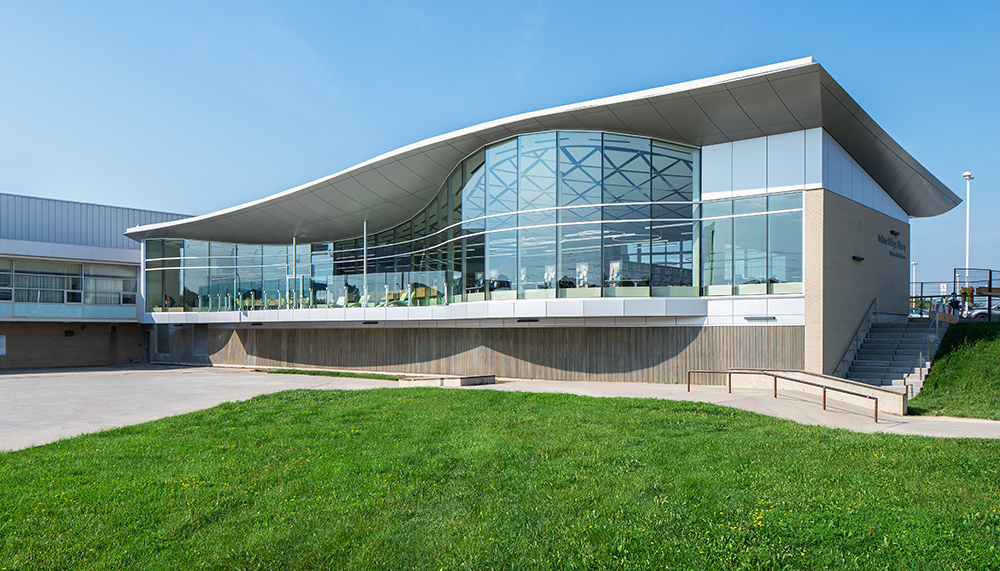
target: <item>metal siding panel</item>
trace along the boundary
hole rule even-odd
[[[49,216],[51,227],[53,241],[62,243],[63,237],[65,231],[63,222],[65,219],[66,203],[60,203],[57,208],[52,208]]]
[[[82,221],[82,228],[81,242],[83,245],[87,245],[91,243],[93,229],[96,217],[96,214],[93,205],[85,205],[84,214]]]
[[[36,200],[33,205],[32,228],[31,233],[36,241],[47,241],[47,226],[45,217],[47,213],[47,203],[40,200]]]
[[[24,218],[23,214],[24,206],[24,202],[22,198],[17,201],[16,216],[14,223],[15,231],[15,239],[23,239],[23,222]]]
[[[7,196],[3,196],[4,201],[0,210],[0,224],[3,224],[0,228],[0,237],[8,239],[13,238],[13,215],[14,201],[13,197]]]
[[[80,224],[79,219],[81,215],[81,209],[79,204],[73,204],[68,210],[67,216],[68,228],[66,242],[72,244],[77,243]]]
[[[109,224],[108,228],[102,233],[102,239],[106,242],[108,247],[118,248],[122,246],[118,243],[117,236],[120,230],[120,208],[113,208],[108,211]]]
[[[22,239],[27,240],[31,240],[32,219],[33,207],[32,200],[25,200],[23,206],[23,215],[20,220],[21,228],[19,233]]]
[[[89,208],[90,213],[86,245],[91,246],[96,245],[98,232],[98,228],[100,227],[101,209],[91,204]]]
[[[115,208],[112,213],[112,227],[108,237],[110,240],[110,246],[116,248],[121,248],[124,246],[118,241],[122,227],[122,209],[118,208]]]
[[[108,239],[111,232],[111,228],[113,224],[112,213],[111,209],[106,207],[98,207],[100,211],[101,224],[95,228],[94,245],[104,247],[108,245]]]
[[[82,244],[84,240],[85,224],[84,222],[86,214],[86,205],[81,204],[75,205],[74,212],[74,229],[72,243],[75,244]]]
[[[93,246],[99,245],[101,230],[105,225],[104,221],[105,213],[103,208],[96,206],[92,206],[92,220],[89,233],[88,245]]]
[[[10,205],[10,197],[6,195],[0,195],[0,238],[5,239],[11,238],[8,234],[9,230],[9,223],[10,215],[9,211]]]

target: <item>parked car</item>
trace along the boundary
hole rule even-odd
[[[991,313],[994,320],[1000,320],[1000,303],[993,306],[991,311],[988,312],[987,308],[979,308],[975,309],[969,314],[969,318],[976,320],[977,319],[987,320],[990,316],[989,313]]]

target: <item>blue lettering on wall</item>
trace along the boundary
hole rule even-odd
[[[907,247],[907,245],[891,237],[887,238],[883,235],[879,233],[878,238],[879,242],[892,248],[889,253],[890,256],[896,257],[902,259],[907,259],[905,254]]]

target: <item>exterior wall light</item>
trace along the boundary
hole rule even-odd
[[[865,258],[860,256],[855,256],[857,255],[853,256],[852,255],[852,259],[856,261],[860,262],[864,261]]]
[[[900,234],[900,232],[895,230],[890,230],[890,234],[894,236],[899,236]]]

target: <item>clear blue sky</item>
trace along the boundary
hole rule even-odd
[[[942,181],[964,198],[963,170],[973,171],[972,266],[1000,268],[1000,147],[996,142],[1000,124],[1000,2],[664,2],[473,2],[312,2],[290,1],[173,2],[31,1],[0,0],[0,192],[23,194],[199,214],[260,198],[335,172],[382,153],[425,138],[508,115],[699,78],[813,55],[886,131]],[[913,220],[911,249],[919,280],[949,279],[952,267],[964,265],[965,204],[941,217]]]

